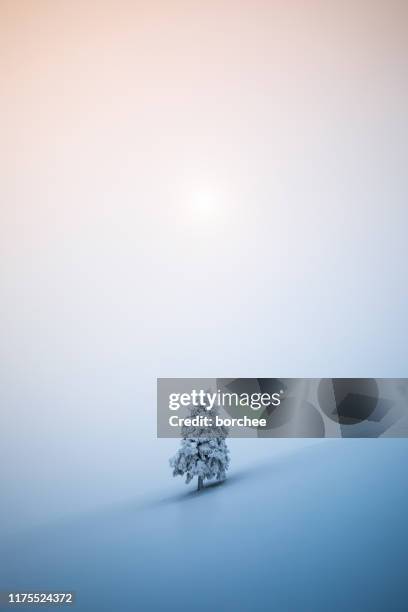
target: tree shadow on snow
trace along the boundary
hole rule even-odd
[[[313,444],[298,450],[287,452],[261,463],[257,463],[239,470],[230,474],[224,481],[214,481],[204,484],[202,490],[192,489],[164,498],[153,500],[148,503],[149,507],[173,504],[195,499],[215,493],[221,489],[229,488],[246,480],[254,481],[272,472],[279,472],[282,470],[290,469],[290,465],[295,465],[299,463],[299,454],[304,458],[309,455],[313,455],[321,444]]]

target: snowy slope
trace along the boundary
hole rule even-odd
[[[10,540],[3,548],[1,578],[1,588],[77,590],[76,611],[178,610],[251,611],[255,610],[298,611],[395,611],[407,609],[408,589],[406,578],[408,563],[408,498],[406,468],[408,461],[408,441],[399,439],[373,440],[333,440],[276,457],[268,462],[245,470],[232,470],[228,481],[220,486],[212,486],[198,494],[190,487],[177,487],[177,493],[150,500],[142,506],[133,503],[33,531],[28,535]]]

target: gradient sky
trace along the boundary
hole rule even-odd
[[[4,495],[13,509],[13,521],[46,516],[61,507],[54,491],[72,511],[136,492],[142,495],[168,471],[167,456],[175,446],[155,438],[155,380],[157,376],[201,377],[260,376],[407,376],[407,161],[408,155],[407,3],[403,1],[146,1],[141,2],[0,0],[0,62],[2,90],[0,169],[1,369],[0,376],[1,412],[0,445]],[[260,447],[251,446],[250,456],[256,458]]]

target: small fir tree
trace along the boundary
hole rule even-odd
[[[173,476],[186,474],[186,485],[196,476],[198,477],[198,490],[202,489],[204,481],[214,479],[221,482],[226,478],[226,474],[229,464],[229,451],[225,439],[228,434],[228,429],[223,426],[215,426],[215,418],[217,413],[214,407],[209,412],[204,405],[191,408],[191,417],[209,417],[213,424],[207,427],[183,426],[181,446],[174,457],[170,458],[170,464],[173,469]]]

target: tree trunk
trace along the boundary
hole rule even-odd
[[[198,478],[198,483],[197,490],[201,490],[203,487],[203,479],[200,475]]]

